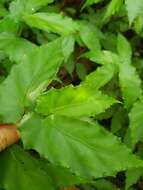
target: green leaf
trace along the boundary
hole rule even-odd
[[[98,51],[102,48],[101,47],[99,39],[99,32],[97,28],[94,25],[90,24],[86,23],[88,22],[81,22],[80,25],[80,36],[85,45],[91,50],[94,51]]]
[[[86,0],[86,1],[83,6],[82,8],[84,8],[93,4],[96,3],[100,2],[102,0]]]
[[[69,35],[71,36],[66,36],[63,41],[62,47],[64,56],[65,58],[65,62],[67,62],[70,56],[74,51],[75,39],[73,35]]]
[[[5,5],[0,4],[0,18],[5,16],[9,13],[8,12],[4,6]]]
[[[135,3],[131,0],[125,0],[125,2],[128,14],[130,24],[133,22],[136,17],[140,15],[141,12],[142,14],[143,4],[143,0],[136,0]]]
[[[38,104],[36,109],[39,114],[46,115],[55,114],[69,116],[77,117],[82,116],[92,116],[99,113],[103,112],[113,104],[117,102],[116,100],[109,96],[105,95],[100,92],[96,92],[94,89],[82,86],[72,87],[74,86],[67,86],[67,87],[59,89],[52,89],[38,98]]]
[[[133,106],[133,108],[132,108],[130,113],[129,114],[130,123],[129,128],[130,126],[131,140],[133,145],[134,145],[139,141],[143,141],[143,97],[141,97],[139,101],[136,102]]]
[[[139,179],[142,174],[143,176],[143,168],[135,168],[127,170],[126,175],[126,183],[125,190],[128,190],[128,188],[135,184],[136,184]]]
[[[34,158],[27,153],[19,147],[17,146],[12,146],[12,147],[3,152],[0,153],[0,186],[5,189],[8,190],[31,190],[31,188],[35,190],[39,190],[47,188],[50,190],[54,190],[54,186],[52,185],[52,181],[51,179],[44,170],[40,169],[40,163]]]
[[[78,30],[78,26],[76,22],[71,19],[72,18],[65,16],[60,15],[62,14],[52,13],[34,13],[36,14],[27,15],[29,14],[23,16],[24,21],[31,27],[35,27],[42,30],[49,32],[51,32],[56,33],[62,35],[68,35],[74,33]]]
[[[6,16],[4,19],[0,20],[0,33],[5,32],[10,33],[17,34],[19,28],[19,24],[16,23],[10,16]]]
[[[115,175],[115,172],[124,170],[130,168],[143,166],[143,161],[131,153],[131,151],[114,136],[96,123],[97,124],[91,124],[87,122],[71,118],[61,116],[57,116],[53,115],[46,118],[42,118],[37,115],[32,115],[20,128],[22,140],[24,145],[26,149],[33,149],[40,153],[42,157],[46,158],[53,163],[69,168],[73,172],[79,175],[92,178],[93,177],[97,178],[105,176],[110,176]]]
[[[137,99],[141,94],[141,81],[135,69],[131,64],[131,60],[132,54],[131,47],[128,41],[122,35],[118,35],[117,46],[119,56],[120,60],[119,69],[119,77],[121,89],[122,90],[123,98],[125,103],[125,107],[129,109],[132,105]]]
[[[33,13],[41,7],[53,2],[55,0],[39,0],[41,1],[37,0],[14,0],[10,5],[10,14],[12,18],[13,18],[17,21],[22,19],[23,14],[28,13]]]
[[[106,64],[108,65],[104,65],[100,67],[99,67],[94,71],[88,75],[86,76],[85,81],[83,81],[82,85],[93,88],[97,90],[102,87],[111,80],[114,75],[116,72],[116,70],[113,64]]]
[[[43,162],[43,168],[41,168],[47,172],[47,173],[51,178],[56,188],[63,187],[69,187],[75,185],[81,184],[81,183],[83,184],[91,181],[92,183],[92,181],[87,178],[82,177],[74,174],[68,169],[60,166],[56,166],[55,164],[48,163],[47,161],[45,162]]]
[[[73,72],[75,68],[75,64],[74,55],[72,52],[68,59],[69,60],[65,61],[64,66],[66,70],[67,72],[68,70],[68,72],[72,77]],[[64,47],[64,49],[65,49],[65,48]],[[70,50],[70,52],[71,52],[71,51]],[[66,54],[65,53],[65,55],[66,55]],[[66,58],[66,57],[65,56],[65,58]]]
[[[123,0],[111,0],[108,6],[107,7],[107,8],[104,18],[105,19],[113,15],[117,12],[118,12],[121,7],[123,4]]]
[[[114,184],[109,181],[104,179],[101,179],[94,182],[96,183],[92,185],[98,189],[96,190],[119,190]]]
[[[132,53],[131,45],[130,44],[127,40],[123,35],[119,34],[117,40],[117,50],[119,55],[120,61],[122,64],[126,64],[125,63],[129,64],[131,63]]]
[[[111,122],[111,132],[114,133],[118,132],[122,127],[126,126],[127,120],[127,114],[123,108],[124,107],[119,106],[116,110],[114,114],[113,115]]]
[[[138,16],[134,23],[134,29],[138,35],[139,34],[140,34],[143,28],[143,14],[142,14]]]
[[[123,96],[124,101],[125,103],[125,107],[129,109],[141,94],[142,90],[141,89],[141,81],[137,73],[136,72],[135,68],[133,66],[126,64],[120,64],[119,67],[119,76],[120,84]]]
[[[54,0],[39,0],[41,1],[37,0],[22,0],[25,1],[26,5],[25,3],[26,9],[26,10],[30,10],[27,12],[34,12],[40,8],[54,2]]]
[[[30,104],[34,101],[41,91],[43,91],[47,86],[55,77],[62,62],[63,62],[64,58],[62,50],[62,44],[63,40],[64,39],[60,38],[59,39],[38,48],[34,51],[23,58],[22,63],[17,65],[14,65],[10,74],[5,81],[1,84],[0,89],[0,114],[3,118],[3,121],[8,122],[14,122],[18,121],[27,109],[29,109]]]
[[[86,76],[87,72],[85,66],[82,64],[78,64],[80,63],[76,64],[76,72],[78,76],[81,80],[84,80]]]
[[[30,42],[29,41],[22,38],[15,37],[14,35],[2,33],[1,35],[0,33],[0,50],[1,50],[8,55],[11,61],[14,61],[18,63],[22,61],[24,57],[25,56],[30,53],[32,53],[35,49],[36,51],[36,45]]]
[[[103,50],[101,51],[90,51],[84,54],[83,53],[83,57],[85,57],[96,63],[103,65],[109,64],[113,64],[115,65],[119,63],[119,61],[120,63],[119,58],[117,54],[107,50]]]

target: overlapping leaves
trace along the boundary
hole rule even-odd
[[[137,69],[142,73],[142,64],[137,63],[133,65],[133,61],[141,58],[141,53],[137,52],[142,34],[142,0],[138,0],[133,4],[131,0],[122,1],[114,0],[107,2],[96,0],[88,0],[83,2],[80,6],[75,9],[73,7],[67,8],[65,2],[60,8],[54,0],[44,0],[40,1],[36,0],[15,0],[10,3],[10,11],[6,10],[4,0],[0,2],[0,7],[2,20],[0,22],[0,33],[6,32],[0,35],[0,50],[10,58],[10,61],[18,63],[13,66],[9,75],[0,87],[0,114],[2,122],[7,122],[20,123],[22,139],[24,145],[26,149],[34,149],[47,160],[39,160],[39,156],[35,158],[30,156],[18,147],[13,147],[0,154],[0,169],[1,171],[0,186],[6,190],[27,189],[31,188],[39,190],[45,188],[52,189],[75,184],[90,182],[92,178],[108,176],[114,176],[118,171],[127,170],[126,188],[137,182],[137,180],[142,174],[142,168],[143,164],[142,160],[135,156],[131,152],[122,142],[110,133],[116,133],[124,139],[129,118],[129,128],[131,143],[134,147],[139,141],[143,141],[142,123],[143,109],[141,79],[137,73]],[[62,63],[70,64],[69,59],[72,54],[73,59],[72,70],[70,73],[73,84],[76,76],[74,68],[78,68],[79,62],[84,68],[84,64],[95,69],[95,71],[86,76],[84,81],[81,81],[80,85],[75,86],[71,85],[58,89],[46,90],[51,81],[56,78],[56,75]],[[98,189],[103,189],[108,184],[110,188],[114,187],[106,180],[102,180],[94,186]],[[99,118],[101,123],[109,129],[111,126],[111,132],[108,132],[94,120]],[[119,34],[117,38],[117,43],[115,40],[118,32],[124,33],[131,41],[133,48],[124,36]],[[45,45],[39,47],[30,42],[32,41],[39,45],[39,38],[44,44],[48,41],[53,41]],[[135,22],[134,30],[138,31],[139,37],[132,33],[132,23]],[[114,110],[111,104],[118,103],[120,99],[120,103],[113,106],[118,109]],[[104,93],[114,94],[114,98]],[[64,69],[61,70],[62,76],[66,71]],[[30,40],[23,39],[17,36],[22,36]],[[128,26],[128,21],[127,14],[129,18],[130,26]],[[64,38],[58,38],[58,36],[64,36]],[[117,45],[117,51],[113,48]],[[112,16],[111,22],[107,23]],[[30,34],[35,35],[32,39]],[[118,94],[113,92],[118,90]],[[13,36],[7,33],[13,33]]]
[[[15,122],[19,120],[22,116],[26,110],[25,111],[26,107],[30,106],[30,102],[32,102],[42,90],[44,90],[50,82],[54,79],[59,68],[61,64],[64,59],[64,57],[62,49],[62,43],[63,39],[62,38],[52,42],[47,45],[41,46],[31,53],[22,58],[22,63],[13,67],[11,72],[7,79],[1,84],[0,89],[0,103],[1,105],[0,114],[3,118],[4,121],[9,122]]]

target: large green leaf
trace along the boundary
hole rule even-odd
[[[141,99],[134,104],[132,109],[130,113],[129,112],[130,126],[129,124],[131,135],[131,140],[133,145],[139,141],[142,141],[143,143],[143,97],[141,97]]]
[[[68,35],[74,33],[78,30],[78,24],[69,17],[61,15],[62,14],[52,13],[35,13],[30,15],[26,14],[23,18],[26,23],[31,27],[35,27],[39,29],[41,29],[45,31],[50,32],[57,33],[61,35]]]
[[[57,72],[64,58],[62,48],[62,44],[63,40],[64,39],[60,38],[48,44],[40,47],[34,51],[23,58],[22,63],[14,66],[10,74],[5,81],[1,84],[0,89],[0,114],[5,122],[15,122],[21,118],[21,117],[27,109],[27,105],[29,108],[29,102],[32,102],[38,96],[41,91],[45,89],[50,82],[54,79]]]
[[[1,35],[0,33],[0,50],[1,50],[9,56],[10,60],[15,61],[18,63],[22,61],[24,57],[25,56],[30,53],[32,53],[35,49],[36,51],[36,45],[30,42],[29,41],[22,38],[15,37],[14,35],[2,33]]]
[[[130,168],[135,167],[139,167],[143,165],[143,161],[142,161],[134,155],[132,155],[131,151],[114,136],[96,123],[97,124],[91,124],[87,122],[75,119],[62,116],[58,116],[52,115],[46,118],[42,118],[37,115],[31,115],[23,124],[20,128],[22,140],[24,145],[26,149],[33,149],[39,152],[42,157],[46,158],[53,163],[61,165],[68,168],[73,172],[79,175],[87,177],[94,177],[96,178],[106,176],[114,175],[116,171],[121,171]]]
[[[94,89],[82,86],[75,87],[71,86],[67,86],[67,87],[59,89],[52,89],[43,95],[39,97],[37,109],[38,113],[45,115],[56,114],[61,115],[78,117],[81,116],[92,116],[99,113],[103,112],[113,104],[117,102],[116,100],[109,96],[105,95],[100,92],[96,92]]]
[[[141,94],[141,81],[135,69],[131,64],[131,59],[132,53],[131,48],[129,43],[126,39],[126,38],[121,35],[118,35],[117,46],[119,56],[120,60],[119,69],[119,76],[120,84],[123,96],[124,102],[125,102],[125,106],[126,108],[130,108],[132,105]]]
[[[41,166],[39,162],[19,147],[17,146],[12,146],[12,147],[3,152],[0,153],[0,186],[5,189],[8,190],[32,190],[30,189],[38,190],[45,189],[45,187],[50,190],[54,190],[55,189],[51,179],[45,171],[40,168]]]
[[[127,10],[130,24],[134,21],[134,19],[142,13],[143,5],[143,0],[136,0],[135,3],[131,0],[125,0]]]

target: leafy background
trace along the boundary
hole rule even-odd
[[[76,186],[82,190],[125,190],[143,189],[143,103],[142,87],[143,77],[143,49],[142,45],[143,39],[143,0],[105,0],[65,0],[61,1],[47,0],[0,0],[0,7],[0,123],[12,123],[16,125],[21,135],[21,142],[0,153],[0,187],[5,190],[41,190],[45,189],[52,190],[64,187]]]

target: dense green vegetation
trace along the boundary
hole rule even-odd
[[[21,140],[0,153],[0,188],[6,190],[55,190],[64,187],[76,186],[82,190],[143,190],[143,95],[142,91],[143,83],[143,4],[143,0],[85,0],[65,0],[61,1],[47,0],[0,0],[0,120],[1,124],[15,124],[20,133]]]

